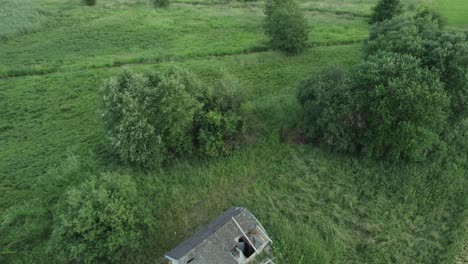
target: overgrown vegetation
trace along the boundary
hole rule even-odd
[[[14,36],[34,32],[40,28],[46,20],[45,11],[38,3],[32,0],[0,0],[0,40],[13,37]]]
[[[266,33],[270,38],[271,47],[289,53],[297,53],[303,50],[306,46],[309,31],[306,20],[298,6],[295,0],[266,0],[265,17],[266,15],[264,25]]]

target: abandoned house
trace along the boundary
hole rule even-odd
[[[256,263],[274,263],[269,258],[271,251],[271,241],[266,231],[258,220],[247,209],[239,207],[232,207],[226,211],[220,216],[168,253],[165,258],[172,264],[239,264],[250,263],[261,254],[267,257],[266,259],[256,259]]]

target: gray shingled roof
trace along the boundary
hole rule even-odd
[[[203,251],[207,250],[208,244],[215,243],[215,247],[220,247],[220,249],[215,249],[210,253],[215,254],[215,251],[221,251],[219,250],[227,251],[225,247],[231,245],[227,245],[221,241],[223,235],[226,235],[226,229],[232,230],[236,232],[240,232],[231,219],[234,217],[237,221],[239,221],[242,228],[251,228],[258,224],[259,224],[255,218],[247,209],[239,207],[231,207],[220,216],[203,228],[197,232],[191,237],[165,255],[171,258],[179,260],[188,254],[194,254],[198,247]],[[232,239],[233,247],[236,242]],[[230,239],[230,236],[223,239]],[[208,246],[212,248],[212,245]]]

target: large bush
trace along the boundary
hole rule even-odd
[[[392,18],[402,13],[403,9],[403,7],[400,1],[401,0],[380,0],[373,10],[373,13],[371,18],[370,23],[375,23],[380,22],[391,19]]]
[[[199,150],[201,154],[210,157],[214,157],[226,154],[235,148],[237,144],[239,136],[243,130],[244,122],[241,112],[241,105],[244,100],[244,95],[241,90],[238,81],[232,75],[225,74],[206,97],[204,108],[197,119],[196,125],[197,129],[197,139]]]
[[[421,66],[421,61],[411,56],[385,52],[381,52],[370,57],[356,70],[355,82],[357,93],[362,96],[359,108],[366,122],[366,128],[360,138],[364,152],[371,156],[393,159],[408,158],[412,160],[423,160],[431,149],[440,142],[439,137],[446,124],[449,113],[449,99],[444,89],[443,84],[433,72]]]
[[[402,16],[374,25],[371,29],[367,49],[367,56],[375,54],[380,51],[385,51],[411,55],[421,60],[424,66],[432,70],[434,74],[440,75],[440,80],[445,83],[445,88],[451,99],[451,120],[454,124],[468,115],[468,44],[466,34],[446,32],[442,30],[441,20],[439,16],[433,12],[423,11],[414,16]]]
[[[357,111],[357,94],[354,94],[352,88],[352,79],[345,71],[339,68],[331,68],[325,70],[300,83],[298,99],[303,109],[303,118],[301,126],[307,140],[321,144],[340,151],[355,152],[358,146],[357,141],[358,132],[364,125],[361,117]]]
[[[117,76],[112,78],[105,83],[102,93],[102,116],[109,134],[112,146],[121,159],[129,163],[148,168],[156,168],[169,158],[192,152],[192,127],[195,114],[200,110],[202,106],[197,99],[201,90],[199,83],[191,74],[184,70],[176,69],[160,74],[141,74],[133,73],[127,70]]]
[[[301,51],[305,48],[308,37],[308,29],[307,22],[294,0],[268,0],[266,3],[265,15],[266,15],[264,27],[266,32],[270,39],[272,47],[289,53],[296,53]]]
[[[128,176],[105,174],[98,178],[91,179],[80,186],[68,191],[63,200],[59,203],[54,220],[53,232],[48,244],[48,251],[62,263],[116,263],[138,251],[145,231],[149,226],[148,217],[144,208],[139,203],[137,190],[135,185]]]

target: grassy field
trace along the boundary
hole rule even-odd
[[[44,253],[51,226],[53,206],[66,189],[104,171],[132,175],[138,185],[138,190],[152,214],[158,230],[148,235],[141,256],[130,262],[147,263],[162,262],[162,255],[230,206],[246,206],[257,216],[273,238],[276,263],[451,263],[466,260],[467,178],[468,163],[461,148],[458,160],[435,160],[421,164],[391,164],[355,157],[333,154],[315,147],[279,142],[279,128],[292,126],[299,110],[295,97],[297,82],[329,65],[353,66],[362,60],[362,42],[368,34],[367,19],[376,0],[329,0],[299,1],[311,26],[309,46],[302,55],[288,56],[269,50],[261,25],[263,16],[263,2],[229,2],[210,0],[178,0],[167,9],[154,10],[149,2],[100,0],[96,7],[84,7],[76,1],[37,0],[47,12],[47,21],[34,32],[0,41],[0,205],[1,225],[9,227],[0,231],[0,263],[53,263],[51,256]],[[119,72],[125,67],[137,71],[158,70],[180,65],[191,70],[209,84],[227,72],[238,78],[249,99],[243,108],[249,118],[246,145],[230,156],[213,160],[180,160],[159,171],[145,173],[123,167],[112,156],[107,146],[103,130],[97,118],[98,92],[103,80]],[[466,24],[464,8],[451,8],[456,0],[452,0],[441,9],[452,27],[463,28]],[[459,7],[468,6],[460,0]]]
[[[468,2],[463,0],[439,0],[438,7],[443,15],[445,16],[450,26],[456,29],[459,29],[464,31],[468,31]]]

